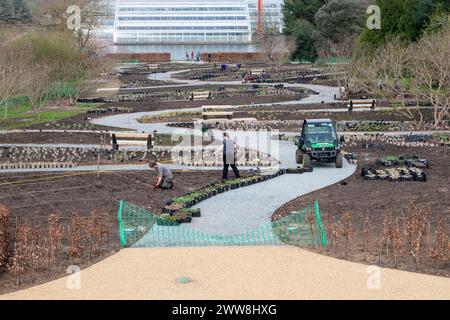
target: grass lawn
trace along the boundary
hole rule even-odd
[[[51,110],[43,110],[39,112],[34,112],[30,104],[27,103],[23,104],[19,104],[13,107],[8,107],[8,113],[6,119],[4,116],[5,111],[4,106],[0,106],[0,130],[8,130],[17,129],[41,123],[55,122],[85,112],[98,106],[98,104],[79,104],[76,106],[68,108],[67,107]]]

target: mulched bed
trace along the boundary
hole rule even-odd
[[[15,233],[15,220],[23,221],[27,216],[35,224],[46,224],[50,213],[60,212],[67,228],[68,220],[75,212],[87,217],[93,210],[105,214],[110,217],[108,222],[110,231],[109,242],[109,250],[103,250],[101,256],[93,256],[88,262],[86,258],[82,263],[83,268],[106,257],[119,248],[118,222],[117,217],[119,203],[115,200],[124,199],[129,202],[145,208],[152,212],[159,213],[167,200],[172,198],[181,196],[215,182],[221,181],[221,173],[213,171],[180,172],[174,171],[175,188],[171,190],[152,189],[152,185],[156,177],[156,172],[152,171],[143,172],[121,172],[101,173],[98,178],[96,173],[51,180],[32,181],[23,184],[7,185],[1,185],[6,182],[15,182],[23,180],[39,179],[51,176],[55,177],[64,175],[64,173],[32,173],[26,174],[20,173],[0,174],[0,191],[1,189],[0,203],[10,208],[10,235]],[[61,266],[57,265],[45,270],[36,270],[33,275],[21,275],[21,284],[18,288],[15,285],[16,278],[8,274],[0,274],[0,294],[24,288],[64,276],[66,267],[75,263],[66,257]]]
[[[93,133],[75,132],[77,133],[67,132],[37,132],[27,133],[15,132],[17,133],[0,134],[0,144],[28,143],[53,144],[101,144],[101,134]],[[109,134],[103,134],[103,138],[105,143],[110,144],[111,140]]]
[[[164,102],[159,102],[155,101],[151,98],[147,98],[142,101],[132,101],[107,103],[101,106],[101,108],[120,107],[133,108],[133,112],[142,112],[164,110],[190,108],[200,107],[204,105],[230,105],[230,99],[223,98],[198,101],[186,101]],[[56,125],[56,123],[64,123],[64,125],[89,123],[89,119],[99,118],[111,115],[117,115],[117,113],[107,112],[108,113],[94,114],[80,114],[60,121],[47,124],[40,124],[27,127],[27,129],[59,129]],[[241,97],[233,98],[232,104],[270,103],[291,100],[294,98],[290,96],[283,96],[279,97],[275,96],[257,97],[248,96],[250,97]],[[115,128],[103,126],[93,125],[91,130],[124,130],[126,129]]]
[[[371,264],[376,264],[386,267],[450,277],[450,266],[441,264],[438,271],[436,267],[436,262],[427,256],[427,249],[434,245],[435,233],[438,222],[440,216],[447,217],[447,221],[443,224],[446,235],[450,236],[450,222],[448,218],[450,212],[449,180],[450,158],[450,150],[442,148],[416,148],[396,147],[382,144],[383,149],[366,149],[356,146],[346,151],[358,152],[358,169],[355,175],[346,180],[346,185],[337,184],[298,198],[281,207],[274,213],[274,217],[287,212],[291,212],[304,207],[318,200],[329,237],[331,223],[334,221],[333,225],[342,219],[344,213],[349,213],[355,234],[351,238],[350,252],[348,255],[345,237],[338,238],[336,247],[331,246],[324,254],[356,262]],[[389,249],[389,257],[386,257],[386,250],[385,245],[380,259],[378,240],[381,232],[382,224],[382,214],[389,212],[393,214],[394,220],[399,218],[399,225],[402,226],[403,216],[407,216],[411,212],[409,201],[413,201],[420,208],[429,209],[430,232],[424,235],[418,270],[406,246],[405,236],[402,237],[404,252],[395,265],[393,260],[391,243]],[[427,182],[415,182],[367,181],[360,176],[362,166],[375,166],[378,159],[391,155],[408,154],[428,159],[430,163],[429,169],[425,169],[428,177]],[[370,227],[367,232],[368,250],[364,252],[362,225],[364,218],[360,215],[367,212],[370,220]]]
[[[360,120],[371,121],[377,121],[381,120],[386,121],[409,121],[411,120],[399,113],[394,112],[380,111],[335,112],[315,112],[301,113],[302,110],[326,109],[326,105],[322,104],[313,104],[315,105],[301,106],[303,105],[285,107],[287,106],[272,107],[268,110],[263,109],[264,107],[260,109],[256,107],[251,109],[253,111],[245,111],[237,112],[237,117],[255,117],[259,120],[295,120],[307,118],[313,119],[320,118],[329,118],[338,121],[356,121]],[[424,121],[432,121],[433,117],[432,110],[424,110]],[[336,107],[329,106],[329,109],[336,109]],[[267,112],[257,112],[265,110]]]

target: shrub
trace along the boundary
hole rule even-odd
[[[51,83],[47,90],[46,97],[47,100],[54,100],[61,99],[69,97],[76,97],[77,95],[77,90],[71,83],[56,81]]]

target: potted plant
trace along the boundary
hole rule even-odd
[[[172,203],[174,204],[164,206],[162,212],[165,213],[172,214],[177,211],[185,207],[185,204],[180,202],[178,203]]]
[[[192,217],[201,217],[201,209],[199,208],[190,208],[189,211]]]
[[[176,213],[175,217],[177,222],[182,223],[190,223],[192,222],[192,218],[189,213],[189,212],[184,211],[180,211]]]
[[[201,215],[201,210],[198,208],[184,208],[180,211],[188,214],[192,217],[200,217]]]
[[[168,214],[162,214],[158,217],[157,221],[157,225],[164,226],[178,226],[179,224],[178,218],[175,216]]]

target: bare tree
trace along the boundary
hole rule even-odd
[[[25,78],[26,74],[25,66],[23,65],[20,57],[22,54],[21,52],[17,52],[9,49],[5,46],[1,46],[0,49],[0,106],[4,106],[4,119],[6,119],[8,115],[8,109],[11,98],[16,95],[20,93],[23,88]]]
[[[410,69],[413,53],[410,47],[406,46],[398,39],[394,39],[381,48],[374,52],[358,51],[356,53],[349,70],[350,74],[349,84],[350,90],[363,90],[383,100],[388,101],[410,120],[416,120],[416,114],[419,114],[419,121],[422,121],[422,114],[420,108],[420,100],[416,92],[412,89]],[[415,102],[415,106],[410,105],[411,98]]]
[[[45,100],[46,93],[51,81],[50,80],[49,67],[45,65],[37,64],[28,65],[29,72],[26,81],[24,81],[24,88],[23,92],[28,96],[32,107],[35,112],[38,112],[42,106]]]
[[[259,52],[263,53],[265,59],[267,63],[271,65],[277,69],[280,69],[282,63],[289,59],[295,47],[294,43],[279,32],[277,28],[266,27],[263,33],[260,34],[258,41]]]
[[[412,87],[415,94],[432,105],[434,112],[434,124],[437,129],[445,117],[449,118],[450,94],[450,28],[442,32],[432,34],[424,37],[412,46],[410,70],[415,75],[412,78]]]
[[[98,27],[101,19],[108,15],[108,10],[104,1],[88,0],[37,0],[40,4],[35,14],[37,20],[42,24],[62,30],[66,30],[72,32],[78,44],[79,49],[85,49],[92,38],[92,34]],[[68,12],[68,8],[74,6],[79,7],[81,28],[75,28],[72,30],[67,30],[67,22],[72,13]]]

